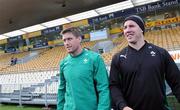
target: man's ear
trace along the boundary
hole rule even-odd
[[[81,41],[80,42],[82,41],[82,37],[81,36],[77,38]]]
[[[143,31],[140,27],[140,29],[143,34]]]

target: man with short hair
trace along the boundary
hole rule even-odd
[[[171,88],[173,93],[180,103],[180,73],[175,63],[168,52],[164,49],[154,45],[144,40],[144,35],[145,29],[144,22],[142,18],[136,15],[132,15],[124,19],[124,36],[128,42],[128,46],[118,53],[114,55],[111,63],[110,76],[110,90],[112,98],[117,110],[170,110],[167,101],[166,94],[165,79]]]
[[[104,64],[103,60],[100,55],[96,53],[86,49],[81,48],[81,34],[78,28],[73,27],[63,30],[61,33],[65,48],[69,54],[61,61],[60,66],[60,83],[58,91],[58,99],[57,110],[110,110],[110,102],[109,85],[107,71]]]

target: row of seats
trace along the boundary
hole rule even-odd
[[[23,87],[29,87],[34,83],[44,83],[46,79],[50,79],[52,77],[50,76],[55,76],[55,75],[60,72],[56,71],[48,71],[51,68],[57,68],[59,65],[59,61],[67,55],[65,48],[62,46],[58,46],[60,47],[55,47],[51,49],[47,49],[40,52],[39,56],[32,60],[27,62],[28,63],[17,64],[1,70],[2,73],[14,73],[12,74],[1,74],[0,77],[0,84],[3,84],[2,88],[1,86],[1,91],[8,93],[12,92],[15,90],[19,90],[20,86],[16,84],[23,84]],[[180,31],[180,27],[175,27],[177,28],[169,29],[159,30],[148,32],[145,35],[145,39],[149,42],[159,46],[167,49],[168,50],[175,50],[180,48],[180,37],[179,39]],[[111,61],[113,55],[124,48],[124,47],[128,45],[128,43],[124,37],[118,37],[120,38],[113,39],[113,41],[116,46],[109,52],[101,54],[107,64],[109,65]],[[57,88],[58,82],[52,82],[51,84],[47,85],[47,93],[55,93],[57,92]],[[45,93],[46,89],[46,85],[41,87],[37,87],[34,92],[35,93]],[[94,42],[88,42],[82,43],[82,46],[91,48],[95,45],[97,41],[92,41]],[[22,57],[26,55],[28,53],[19,53],[21,54],[16,56]],[[0,56],[9,58],[10,58],[7,53],[6,55],[8,56],[0,55]],[[25,72],[27,71],[36,71],[36,72]],[[37,71],[41,71],[43,72],[38,72]],[[46,71],[42,71],[43,70],[47,70]],[[22,73],[20,72],[25,71]]]
[[[2,85],[0,89],[2,93],[11,93],[15,90],[19,90],[20,88],[20,83],[23,89],[23,87],[29,87],[33,84],[44,83],[46,79],[51,79],[52,76],[56,76],[59,72],[58,70],[52,70],[50,71],[34,72],[21,73],[13,74],[6,74],[0,75],[0,85]]]
[[[47,82],[47,85],[36,87],[34,92],[32,93],[44,93],[57,94],[58,88],[59,83],[57,82],[53,82],[48,84]]]
[[[50,68],[58,68],[59,66],[59,61],[64,58],[67,54],[67,53],[64,47],[63,46],[59,46],[51,49],[47,49],[41,52],[40,52],[39,56],[25,63],[19,64],[13,65],[15,66],[0,65],[0,72],[3,73],[15,72],[24,71],[32,71],[47,70]],[[146,31],[145,38],[148,42],[149,42],[159,46],[162,47],[166,48],[168,50],[175,50],[180,48],[180,36],[179,38],[180,32],[180,27],[174,27],[176,28],[168,29],[158,30],[147,32]],[[109,64],[111,61],[113,55],[124,48],[124,47],[128,45],[128,44],[125,38],[123,37],[118,37],[120,38],[113,39],[113,44],[114,42],[115,46],[110,52],[104,53],[103,52],[102,56],[107,64]],[[82,43],[82,47],[86,47],[90,48],[94,46],[95,45],[97,41],[92,41],[90,42],[84,42]],[[10,60],[11,56],[11,54],[6,54],[4,55],[0,55],[0,59],[6,58],[5,59],[4,61],[8,62]],[[16,55],[13,55],[18,57],[20,58],[28,54],[28,52],[23,52],[25,53],[20,53]]]

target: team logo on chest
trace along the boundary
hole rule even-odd
[[[83,62],[84,64],[88,63],[88,59],[86,58],[84,58]]]
[[[156,56],[156,52],[154,52],[153,50],[150,52],[151,56]],[[152,46],[148,46],[148,49],[152,49]]]
[[[126,55],[120,55],[121,58],[125,58],[126,59],[127,58]]]
[[[151,56],[156,56],[156,52],[152,51],[150,52]]]

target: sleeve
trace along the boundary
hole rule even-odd
[[[170,55],[166,50],[165,52],[165,77],[167,81],[167,82],[171,88],[173,93],[176,97],[179,103],[180,103],[180,72],[177,66],[174,61]]]
[[[59,74],[60,78],[60,82],[58,90],[58,94],[57,105],[57,110],[63,110],[65,101],[65,91],[66,83],[63,72],[62,67],[62,62],[60,65],[60,76]]]
[[[121,110],[122,109],[126,106],[127,106],[126,101],[124,99],[121,89],[120,84],[121,86],[120,80],[121,80],[119,68],[117,64],[115,63],[119,61],[118,58],[118,54],[117,54],[115,55],[114,55],[111,63],[110,74],[110,92],[112,100],[112,105],[114,104],[116,107],[117,108]]]
[[[96,110],[110,110],[110,98],[109,87],[109,83],[107,71],[103,60],[99,54],[97,58],[95,61],[94,66],[95,64],[95,68],[94,79],[96,84],[96,88],[98,95],[98,109]]]

